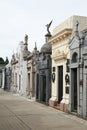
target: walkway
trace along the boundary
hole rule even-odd
[[[8,92],[4,92],[4,91],[0,89],[0,130],[87,130],[87,121],[86,121],[75,116],[70,115],[57,110],[39,103],[32,101],[27,100],[26,98],[17,96],[18,95],[13,95]]]

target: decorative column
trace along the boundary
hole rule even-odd
[[[5,80],[5,71],[6,70],[2,69],[2,87],[4,90]]]
[[[84,65],[83,72],[84,74],[83,77],[84,75],[83,80],[83,118],[87,118],[87,52],[86,54],[87,50],[86,48],[83,55],[84,59]]]

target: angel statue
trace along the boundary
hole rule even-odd
[[[52,20],[50,23],[46,25],[48,34],[50,35],[51,34],[49,30],[50,27],[52,23]]]

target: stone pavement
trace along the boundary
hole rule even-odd
[[[26,99],[26,98],[18,96],[19,95],[14,95],[8,92],[4,92],[1,88],[0,90],[0,130],[87,130],[87,121],[79,118],[73,115],[68,114],[57,110],[45,105],[32,101]]]

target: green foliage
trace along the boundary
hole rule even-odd
[[[2,60],[4,59],[0,57],[0,64],[5,64],[4,60]]]

